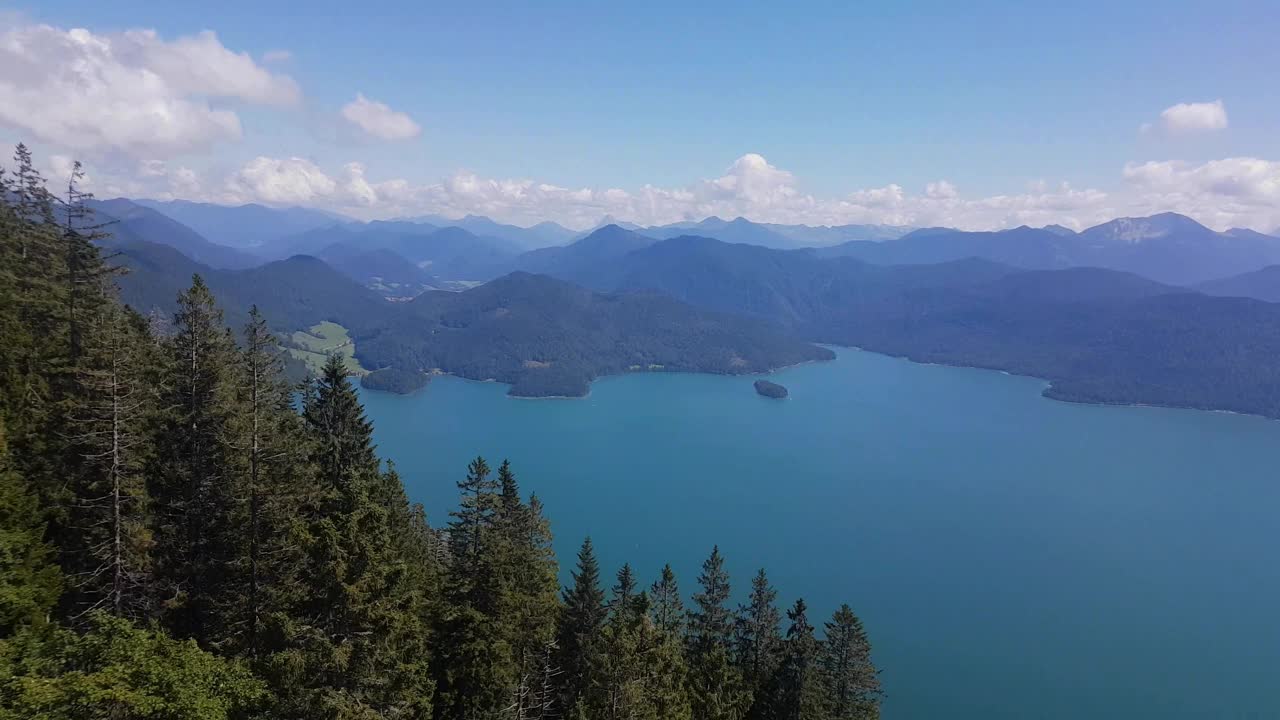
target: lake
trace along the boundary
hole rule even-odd
[[[519,400],[505,397],[506,386],[443,377],[415,396],[363,393],[382,456],[395,460],[412,498],[426,504],[433,525],[444,522],[468,460],[481,453],[494,465],[509,457],[524,489],[542,497],[552,520],[564,577],[583,536],[592,536],[607,574],[629,560],[647,586],[670,561],[688,597],[703,559],[719,543],[740,600],[756,567],[767,567],[784,607],[803,595],[817,627],[842,602],[850,602],[868,628],[886,688],[886,719],[1280,718],[1280,422],[1209,412],[1074,405],[1041,398],[1044,382],[989,371],[923,365],[847,348],[834,362],[789,368],[769,377],[790,388],[790,400],[758,397],[749,377],[650,373],[601,379],[581,400]]]

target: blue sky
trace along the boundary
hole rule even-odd
[[[527,180],[567,189],[622,189],[635,196],[646,185],[676,192],[730,176],[735,160],[754,152],[786,176],[791,200],[729,204],[722,209],[756,210],[766,219],[803,220],[796,197],[827,203],[811,220],[946,220],[941,208],[909,207],[907,199],[944,180],[965,201],[1058,191],[1064,181],[1075,191],[1095,190],[1107,198],[1081,211],[1079,198],[1038,209],[959,210],[957,224],[998,225],[1056,215],[1077,226],[1105,211],[1179,209],[1207,216],[1210,224],[1280,225],[1268,184],[1280,182],[1275,166],[1208,167],[1211,162],[1280,159],[1280,96],[1273,76],[1280,63],[1280,4],[1274,3],[920,3],[588,3],[224,2],[215,4],[44,0],[37,6],[17,3],[10,25],[86,29],[96,37],[149,28],[166,44],[209,29],[230,53],[247,53],[263,71],[292,79],[301,98],[286,110],[240,96],[209,101],[237,113],[240,135],[177,151],[153,152],[43,139],[49,153],[84,155],[107,185],[129,190],[129,162],[161,162],[201,174],[203,199],[219,199],[223,177],[259,157],[304,159],[341,185],[344,165],[358,161],[370,187],[394,180],[419,188],[466,172],[483,181]],[[409,117],[421,132],[395,141],[375,139],[344,122],[340,110],[359,93]],[[445,202],[429,193],[352,208],[352,198],[302,192],[256,199],[300,200],[372,216],[400,211],[467,210],[458,198]],[[1182,103],[1217,102],[1228,121],[1175,130],[1161,119],[1162,111]],[[898,186],[905,200],[877,214],[829,206],[852,193]],[[574,213],[548,201],[542,214],[568,223],[616,206],[596,198]],[[533,221],[539,207],[509,208],[488,198],[473,209]],[[9,118],[4,139],[32,139],[23,118]],[[1258,186],[1216,200],[1203,193],[1235,182]],[[713,199],[670,209],[683,215],[722,207]],[[1137,174],[1124,169],[1146,163],[1178,163]],[[643,215],[635,201],[615,208]],[[289,59],[268,61],[271,51],[287,51]]]

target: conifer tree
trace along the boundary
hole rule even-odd
[[[204,281],[196,275],[189,290],[181,294],[175,320],[176,334],[167,342],[168,366],[161,406],[170,414],[162,424],[149,490],[154,504],[155,574],[165,626],[179,637],[193,638],[211,648],[227,642],[231,630],[225,626],[224,614],[235,598],[231,575],[241,537],[232,521],[236,508],[235,483],[238,472],[236,455],[231,451],[236,398],[234,384],[236,349],[230,332],[223,323],[222,314]]]
[[[650,612],[657,630],[676,638],[682,638],[685,624],[685,612],[676,577],[670,565],[663,566],[659,579],[653,583],[649,591],[650,601]]]
[[[303,584],[295,571],[303,562],[301,551],[292,541],[287,529],[295,514],[308,504],[302,477],[306,467],[301,419],[293,408],[292,388],[284,379],[277,338],[272,334],[256,305],[250,311],[238,359],[236,386],[238,413],[234,451],[240,458],[238,466],[243,475],[238,481],[235,521],[241,529],[233,582],[238,601],[228,612],[234,652],[256,659],[267,649],[265,635],[273,617],[284,611]]]
[[[548,671],[549,652],[554,644],[555,624],[559,609],[557,570],[549,524],[543,514],[541,502],[534,495],[527,504],[522,501],[518,483],[508,461],[503,461],[497,473],[500,499],[495,521],[502,559],[500,566],[504,579],[503,606],[500,611],[515,665],[516,680],[512,701],[515,717],[527,716],[532,709],[544,706],[547,702],[540,689]]]
[[[433,689],[427,666],[427,637],[421,588],[415,587],[396,538],[390,512],[375,492],[382,478],[372,444],[371,430],[341,357],[331,356],[307,397],[304,415],[311,461],[320,487],[300,538],[306,555],[303,576],[308,582],[307,592],[290,612],[293,622],[284,629],[286,649],[275,654],[268,663],[281,699],[276,712],[290,718],[424,717],[430,714]]]
[[[747,715],[752,718],[762,718],[766,707],[764,691],[778,664],[782,641],[780,626],[780,614],[775,605],[777,592],[770,584],[764,569],[760,569],[753,579],[748,603],[740,608],[736,622],[735,644],[736,648],[735,661],[743,676],[745,686],[753,699]]]
[[[150,574],[151,531],[147,526],[148,503],[144,475],[145,465],[151,456],[154,405],[153,378],[148,370],[157,360],[149,350],[153,346],[140,317],[117,306],[105,306],[84,323],[88,331],[77,371],[78,390],[69,421],[74,449],[79,458],[62,561],[69,574],[70,588],[64,599],[71,618],[79,618],[89,611],[101,609],[119,617],[141,619],[148,614],[152,597]]]
[[[578,554],[576,569],[572,572],[573,586],[564,589],[564,607],[557,632],[557,664],[561,672],[561,713],[566,718],[577,717],[579,700],[591,682],[590,672],[600,648],[600,634],[607,614],[604,593],[600,586],[599,567],[590,538],[584,540]]]
[[[498,484],[485,460],[479,456],[468,465],[466,477],[458,483],[462,498],[448,529],[450,560],[445,592],[448,603],[440,632],[443,654],[439,663],[437,717],[470,720],[488,717],[509,703],[519,683],[511,642],[512,632],[500,614],[507,605],[510,592],[509,573],[504,571],[511,555],[498,528],[503,503]]]
[[[28,491],[25,481],[10,465],[3,418],[0,418],[0,637],[8,636],[17,626],[41,623],[49,616],[61,590],[61,571],[54,562],[52,548],[44,542],[45,525],[34,495]]]
[[[878,674],[871,658],[871,647],[861,621],[845,603],[833,615],[832,619],[825,624],[826,638],[821,660],[827,687],[828,703],[833,720],[874,720],[879,717],[879,705],[882,692]]]
[[[744,688],[741,675],[731,662],[731,647],[733,628],[733,616],[727,605],[730,594],[729,577],[723,566],[723,559],[717,545],[703,565],[698,581],[702,590],[693,596],[694,606],[688,613],[688,636],[689,694],[694,717],[709,720],[734,720],[743,717],[749,697]]]
[[[769,717],[775,720],[825,720],[828,716],[827,700],[821,665],[821,645],[814,635],[814,629],[807,619],[807,609],[803,599],[798,599],[793,607],[786,612],[789,624],[784,645],[782,661],[774,675],[768,691]]]

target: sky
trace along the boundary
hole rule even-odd
[[[582,229],[609,217],[648,225],[718,216],[804,224],[864,223],[985,229],[1054,223],[1081,228],[1116,217],[1176,210],[1216,228],[1280,229],[1280,42],[1280,3],[1270,2],[968,2],[751,3],[747,2],[408,2],[147,1],[0,0],[0,144],[29,143],[51,181],[64,182],[72,159],[83,160],[96,195],[317,207],[361,218],[480,214],[523,225],[549,220]]]

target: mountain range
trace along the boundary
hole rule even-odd
[[[1039,229],[1024,226],[1008,230],[985,232],[968,232],[939,228],[917,230],[891,242],[855,241],[814,251],[825,257],[852,257],[881,264],[911,264],[944,262],[965,257],[979,257],[1028,269],[1058,269],[1070,267],[1100,267],[1136,273],[1165,283],[1191,285],[1280,263],[1280,238],[1240,229],[1216,232],[1187,217],[1172,212],[1145,218],[1121,218],[1075,233],[1059,226]]]
[[[271,242],[274,252],[308,252],[246,269],[242,253],[215,257],[224,267],[190,257],[220,246],[141,205],[107,202],[100,210],[117,218],[118,237],[108,241],[134,271],[121,281],[126,299],[139,308],[166,308],[194,271],[206,275],[233,317],[257,301],[277,329],[288,332],[327,319],[347,326],[367,367],[409,374],[437,370],[510,382],[520,394],[580,394],[597,374],[657,367],[740,373],[816,357],[813,342],[852,345],[924,361],[994,368],[1046,378],[1053,397],[1094,402],[1143,403],[1232,410],[1280,417],[1280,370],[1272,363],[1280,344],[1280,281],[1274,236],[1239,230],[1217,233],[1179,214],[1116,220],[1078,233],[1059,227],[976,233],[941,228],[916,230],[894,241],[857,240],[823,248],[779,249],[691,235],[662,238],[612,224],[568,244],[522,252],[507,240],[419,222],[337,223]],[[429,289],[463,281],[490,281],[460,294]],[[774,230],[733,221],[723,225],[758,234]]]

